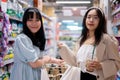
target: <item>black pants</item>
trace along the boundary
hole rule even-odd
[[[97,80],[96,76],[92,75],[93,74],[85,73],[81,72],[81,80]]]

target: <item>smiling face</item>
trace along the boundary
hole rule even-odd
[[[28,28],[33,34],[37,32],[38,32],[41,27],[41,21],[37,18],[36,13],[34,13],[32,18],[31,16],[27,21],[27,23],[26,23]]]
[[[86,23],[86,26],[89,31],[95,31],[95,30],[98,26],[99,22],[99,18],[95,9],[93,9],[89,11],[87,15],[85,23]]]

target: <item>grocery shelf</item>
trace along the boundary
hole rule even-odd
[[[112,14],[113,15],[114,15],[120,11],[120,6],[119,8],[115,10]]]
[[[3,64],[4,66],[13,62],[14,60],[12,59],[14,58],[3,61]]]

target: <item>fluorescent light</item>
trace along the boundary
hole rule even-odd
[[[74,20],[62,20],[63,23],[69,23],[74,22]]]
[[[84,6],[76,6],[78,7],[74,6],[63,6],[63,9],[67,9],[71,8],[69,9],[74,8],[85,9],[88,7]]]
[[[66,27],[70,30],[82,30],[82,27],[74,26],[68,26]]]
[[[57,4],[90,4],[92,2],[88,1],[56,1]]]

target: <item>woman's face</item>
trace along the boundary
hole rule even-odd
[[[36,14],[34,12],[33,18],[28,19],[27,24],[29,30],[33,33],[34,33],[38,32],[41,27],[41,21],[40,20],[36,18]]]
[[[99,18],[97,14],[96,10],[92,9],[94,10],[89,11],[86,18],[86,26],[89,31],[95,31],[95,30],[97,27],[99,23]]]

